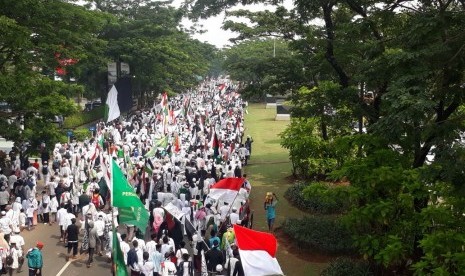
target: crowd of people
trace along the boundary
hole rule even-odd
[[[128,271],[134,275],[244,275],[232,228],[235,223],[251,228],[252,220],[248,198],[251,186],[243,170],[251,156],[253,139],[249,136],[244,137],[244,116],[247,105],[236,91],[235,85],[227,80],[213,80],[205,82],[195,90],[170,98],[164,93],[151,110],[140,111],[109,123],[99,123],[94,137],[81,141],[74,140],[65,144],[56,144],[50,157],[43,144],[42,165],[37,160],[22,168],[18,157],[13,163],[11,176],[0,175],[0,205],[2,217],[0,221],[0,246],[7,245],[21,252],[10,267],[14,270],[21,269],[24,241],[19,234],[22,229],[32,230],[36,223],[58,226],[60,239],[67,247],[67,259],[79,258],[85,252],[87,268],[92,266],[95,254],[112,259],[112,226],[118,227],[118,237]],[[118,209],[111,206],[107,168],[111,159],[115,160],[150,213],[150,222],[146,229],[139,229],[133,225],[118,225],[119,217]],[[240,200],[234,202],[216,201],[208,197],[211,187],[220,180],[232,177],[243,178]],[[275,203],[266,205],[269,223],[273,223]],[[181,217],[169,213],[174,208],[182,213]],[[37,188],[39,179],[43,181],[43,190]],[[169,204],[171,209],[164,208]]]

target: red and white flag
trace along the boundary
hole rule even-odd
[[[228,202],[228,204],[232,204],[236,197],[241,187],[244,182],[244,178],[224,178],[215,184],[210,188],[210,192],[208,196],[209,198],[213,198],[217,201],[219,200],[223,202]]]
[[[236,243],[238,247],[245,276],[246,275],[262,276],[277,275],[283,275],[281,268],[275,256],[277,251],[277,240],[272,234],[253,230],[234,224],[234,231],[236,238]]]

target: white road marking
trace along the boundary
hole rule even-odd
[[[63,267],[56,275],[57,276],[61,276],[66,269],[71,263],[73,261],[69,260],[67,262]]]

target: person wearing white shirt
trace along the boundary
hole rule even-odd
[[[232,212],[230,214],[230,221],[231,225],[238,224],[240,224],[239,215],[238,213],[237,215],[237,209],[236,207],[232,207]]]
[[[149,257],[149,253],[147,252],[143,252],[143,260],[139,267],[140,269],[141,275],[153,275],[154,265],[154,264],[151,260]]]
[[[12,231],[11,224],[12,226],[11,219],[7,216],[5,211],[1,211],[0,225],[0,229],[5,235],[9,235]]]
[[[123,253],[124,259],[125,264],[127,265],[127,253],[128,253],[130,249],[130,245],[127,242],[127,236],[126,234],[122,234],[121,236],[121,240],[120,245],[122,253]]]
[[[14,233],[14,231],[10,237],[10,242],[9,240],[10,246],[11,247],[15,247],[16,252],[18,259],[18,264],[14,266],[13,265],[11,266],[17,269],[17,271],[21,271],[21,268],[23,264],[22,262],[19,262],[19,258],[23,256],[24,252],[24,248],[25,242],[23,237],[18,234],[20,233]]]
[[[181,241],[179,245],[180,247],[176,252],[177,263],[176,264],[179,268],[179,264],[183,261],[183,255],[185,254],[189,254],[188,250],[185,247],[185,242],[183,241]]]
[[[151,260],[155,251],[156,251],[156,247],[157,243],[156,241],[157,237],[157,234],[151,234],[151,240],[146,243],[145,246],[145,251],[149,253],[149,259]]]
[[[104,239],[104,235],[105,223],[104,219],[102,215],[99,215],[96,221],[94,221],[94,228],[96,229],[98,238],[97,243],[98,241],[97,248],[97,255],[100,255],[101,257],[103,250],[104,252],[104,243],[105,243]]]
[[[50,215],[50,225],[56,222],[57,222],[56,213],[57,215],[59,205],[58,202],[58,201],[55,195],[51,195],[49,207]]]
[[[64,207],[64,205],[61,205],[60,209],[57,212],[56,218],[60,229],[60,241],[63,241],[64,231],[67,229],[63,227],[66,225],[66,221],[67,211]]]
[[[166,236],[164,236],[162,240],[161,251],[160,251],[163,257],[164,256],[166,255],[164,254],[174,251],[174,247],[171,246],[169,242],[169,238]]]
[[[224,205],[219,208],[219,212],[221,217],[221,221],[224,221],[225,220],[227,215],[228,215],[230,208],[229,204],[226,202],[224,202]]]

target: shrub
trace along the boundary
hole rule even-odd
[[[331,262],[328,267],[324,269],[320,275],[323,276],[344,276],[348,275],[355,276],[371,276],[375,274],[372,272],[368,263],[363,261],[355,260],[348,258],[344,257],[340,257]]]
[[[88,112],[79,111],[70,116],[66,117],[64,121],[63,128],[75,128],[91,122],[96,121],[103,118],[104,114],[104,106],[100,106],[95,108]]]
[[[285,192],[285,196],[293,205],[302,210],[314,213],[327,214],[332,214],[341,213],[347,211],[350,206],[350,199],[348,192],[349,187],[343,186],[332,186],[327,183],[314,182],[309,184],[305,183],[299,183],[292,186]]]
[[[92,132],[90,130],[86,129],[82,128],[84,129],[78,129],[74,130],[74,137],[79,141],[83,141],[87,138],[93,137],[92,136]]]
[[[312,250],[330,254],[345,254],[354,252],[353,242],[350,236],[350,232],[342,223],[340,219],[336,217],[320,216],[311,216],[300,219],[287,218],[283,224],[283,231],[287,234],[297,243],[300,248],[308,248]]]

